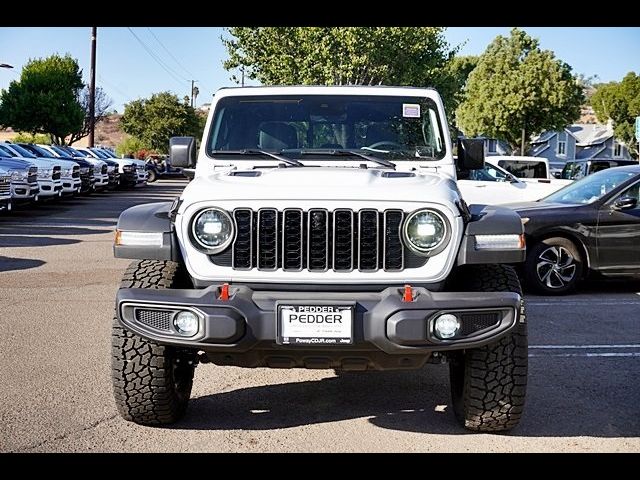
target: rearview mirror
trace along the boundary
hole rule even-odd
[[[463,139],[459,138],[457,147],[458,155],[457,166],[459,170],[475,170],[483,168],[485,159],[484,150],[484,140],[480,139]]]
[[[195,167],[196,163],[196,143],[194,137],[172,137],[170,140],[170,164],[175,167],[190,168]]]
[[[613,210],[620,211],[632,209],[636,207],[638,203],[638,199],[631,197],[622,197],[615,202],[612,207]]]

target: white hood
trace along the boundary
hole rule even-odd
[[[454,181],[443,176],[420,172],[397,172],[387,169],[368,168],[310,167],[290,167],[253,170],[233,170],[196,177],[187,187],[183,195],[188,196],[190,202],[224,200],[312,200],[384,201],[426,202],[433,201],[454,203],[458,198],[458,191]]]

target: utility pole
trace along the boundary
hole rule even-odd
[[[194,98],[193,94],[194,90],[194,86],[195,80],[191,80],[191,92],[190,96],[191,100],[191,106],[193,109],[194,105]]]
[[[524,151],[525,145],[525,124],[523,123],[522,131],[521,144],[521,150],[520,155],[523,156],[525,155]]]
[[[241,69],[241,87],[244,87],[245,79],[244,65]]]
[[[89,102],[89,135],[88,144],[89,148],[94,147],[95,113],[95,80],[96,58],[96,49],[97,27],[92,27],[91,40],[91,56],[90,79]]]

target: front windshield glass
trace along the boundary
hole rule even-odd
[[[13,148],[21,157],[30,158],[38,158],[33,153],[16,144],[11,144],[11,148]]]
[[[468,180],[483,181],[503,182],[508,180],[508,175],[504,172],[489,163],[484,162],[486,163],[483,169],[470,170]]]
[[[36,145],[27,145],[29,146],[19,145],[23,148],[30,151],[36,155],[43,158],[48,158],[55,159],[56,157],[48,151]]]
[[[607,169],[580,179],[571,184],[544,198],[542,201],[547,202],[570,204],[589,204],[596,201],[624,182],[628,180],[635,175],[633,172],[623,171],[612,171]]]
[[[562,171],[561,178],[564,179],[575,180],[584,177],[586,169],[586,164],[577,163],[573,162],[568,162],[565,166]]]
[[[256,149],[293,156],[310,151],[324,151],[340,149],[352,150],[389,159],[440,159],[444,157],[446,148],[437,108],[431,99],[418,97],[322,95],[298,95],[294,96],[257,96],[225,97],[218,102],[207,144],[208,154],[212,156],[223,154],[227,151],[238,151]]]

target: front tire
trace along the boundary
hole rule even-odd
[[[147,183],[152,183],[156,181],[157,179],[157,175],[155,171],[156,170],[150,169],[148,170],[147,171]]]
[[[453,409],[458,420],[468,429],[479,432],[497,432],[509,430],[517,426],[523,413],[527,381],[528,357],[524,302],[521,307],[518,323],[510,333],[491,343],[479,348],[456,352],[450,359],[450,379]],[[459,269],[457,287],[461,291],[484,292],[514,292],[522,295],[521,286],[516,273],[512,267],[501,265],[483,265]]]
[[[583,272],[583,261],[579,250],[573,242],[565,238],[559,237],[552,237],[544,240],[534,245],[528,253],[525,265],[525,278],[527,286],[539,293],[546,295],[561,295],[573,292]]]
[[[125,419],[143,425],[163,425],[173,423],[183,417],[186,411],[191,392],[196,360],[195,355],[190,351],[169,346],[164,346],[143,338],[121,327],[118,320],[114,318],[112,333],[112,376],[115,401],[119,414]],[[188,281],[186,273],[180,264],[168,261],[144,260],[131,263],[125,273],[120,288],[149,288],[154,289],[175,288],[185,285]]]

